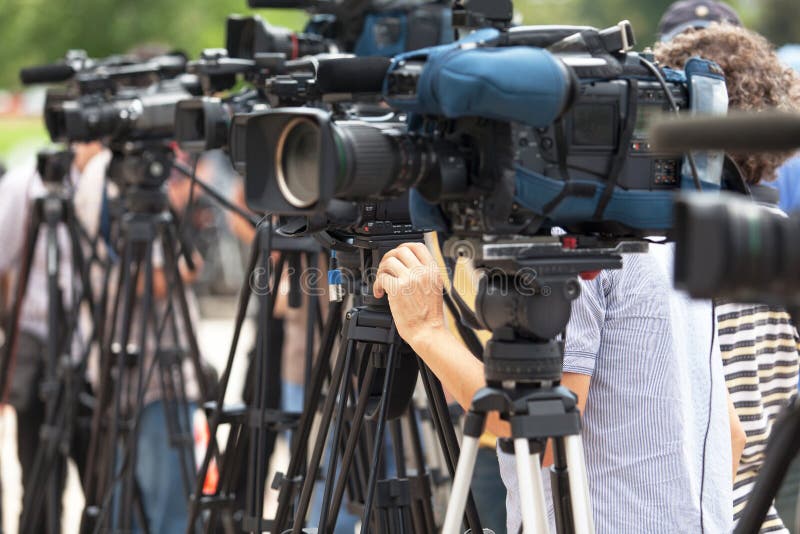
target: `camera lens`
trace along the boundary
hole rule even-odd
[[[320,186],[319,163],[321,155],[320,146],[321,137],[319,127],[312,121],[306,118],[298,118],[291,121],[284,130],[279,140],[277,150],[278,157],[276,165],[278,186],[288,202],[297,208],[306,208],[318,202],[320,195]]]

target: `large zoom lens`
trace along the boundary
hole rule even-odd
[[[325,212],[333,199],[355,202],[397,197],[416,186],[427,198],[436,198],[443,192],[464,189],[466,182],[466,165],[456,146],[443,142],[434,143],[405,133],[405,126],[399,123],[384,123],[378,124],[356,121],[333,122],[327,112],[305,108],[297,108],[254,114],[246,118],[236,115],[234,125],[245,119],[245,128],[231,138],[231,158],[247,161],[239,167],[246,169],[246,192],[248,205],[256,211],[287,215],[293,215]]]
[[[787,217],[780,212],[731,195],[696,194],[687,196],[676,203],[675,214],[675,233],[676,243],[675,280],[676,286],[687,291],[696,298],[723,298],[743,302],[795,302],[800,294],[800,216]]]
[[[335,170],[333,197],[347,200],[358,200],[396,196],[417,185],[431,191],[441,192],[441,164],[456,161],[458,168],[463,171],[463,161],[454,147],[444,144],[434,145],[403,134],[400,125],[376,125],[354,121],[330,124],[330,131],[335,147],[336,160],[327,163]],[[283,132],[277,147],[276,172],[279,187],[287,201],[294,207],[307,208],[320,200],[320,184],[324,178],[320,173],[321,145],[321,125],[305,117],[290,121]]]
[[[320,198],[320,183],[322,179],[319,170],[319,163],[321,156],[321,135],[319,126],[307,118],[298,118],[292,120],[287,126],[282,135],[277,147],[276,173],[277,182],[281,192],[289,203],[298,208],[307,208],[317,203]]]

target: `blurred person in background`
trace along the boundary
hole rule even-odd
[[[800,154],[797,154],[779,168],[777,172],[777,177],[773,184],[778,190],[780,194],[779,208],[788,213],[792,213],[800,210]],[[777,51],[779,59],[787,66],[800,73],[800,45],[786,45]],[[796,89],[800,94],[800,85]]]
[[[40,443],[40,433],[45,417],[45,404],[39,394],[46,367],[46,355],[48,300],[46,261],[46,240],[41,233],[37,242],[18,326],[19,331],[12,375],[9,381],[8,402],[17,412],[17,438],[18,458],[22,469],[23,494],[29,492],[28,481]],[[4,251],[0,256],[0,274],[9,274],[14,270],[18,280],[32,202],[46,193],[45,187],[34,165],[24,165],[9,171],[0,182],[0,248]],[[98,142],[73,144],[74,159],[69,184],[73,191],[76,215],[90,237],[97,235],[100,220],[105,173],[111,154]],[[61,227],[58,236],[60,255],[60,286],[65,297],[69,296],[73,277],[69,240],[65,229]],[[88,427],[74,432],[71,454],[82,474],[88,442]],[[62,492],[66,474],[66,465],[62,462],[58,467]],[[41,518],[35,532],[45,532],[44,514],[38,514]],[[6,356],[10,353],[4,346]]]
[[[761,466],[773,423],[781,411],[797,393],[798,369],[798,334],[788,313],[782,308],[763,305],[734,303],[719,301],[716,308],[717,330],[729,394],[747,437],[745,446],[734,482],[734,521],[740,518]],[[797,76],[780,62],[771,44],[763,37],[740,26],[723,21],[696,28],[688,26],[669,40],[660,42],[655,49],[656,58],[665,66],[681,69],[690,58],[698,56],[716,62],[725,73],[731,109],[758,111],[770,109],[793,111],[800,105],[795,88],[798,81]],[[774,189],[764,186],[761,181],[774,180],[778,169],[792,154],[734,153],[732,157],[746,182],[753,200],[777,208],[777,195]],[[764,522],[761,532],[788,532],[776,510],[772,507]],[[668,11],[663,18],[674,21],[682,14]]]
[[[45,345],[47,338],[47,290],[45,260],[45,239],[39,237],[19,325],[20,335],[17,343],[14,372],[10,380],[9,403],[17,410],[18,428],[18,453],[23,475],[23,491],[27,491],[26,485],[40,441],[40,430],[44,417],[44,403],[38,394],[45,367]],[[139,452],[135,468],[135,474],[150,532],[172,532],[185,529],[187,510],[183,492],[178,455],[171,445],[166,430],[164,399],[160,383],[155,372],[151,381],[144,385],[144,402],[136,438]],[[106,173],[112,154],[99,142],[73,144],[74,157],[70,183],[73,190],[73,202],[77,216],[90,239],[98,238],[98,243],[106,244],[111,197],[106,185]],[[31,202],[45,192],[41,179],[33,166],[26,166],[11,170],[0,184],[0,244],[5,252],[0,258],[0,274],[19,269],[25,237]],[[158,244],[153,249],[155,307],[162,312],[166,309],[167,277],[163,270],[163,252]],[[61,288],[66,296],[74,275],[66,231],[59,235]],[[73,456],[82,476],[85,463],[89,433],[87,428],[74,431]],[[183,373],[192,410],[199,399],[197,383],[192,370],[185,361]],[[90,365],[88,379],[97,391],[99,376],[93,370],[98,367]],[[133,314],[131,340],[137,339],[136,330],[140,322],[138,313]],[[195,275],[182,264],[181,270],[185,283],[191,283]],[[167,333],[160,342],[162,347],[178,342]],[[147,341],[150,355],[155,344],[155,335],[151,330]],[[149,355],[141,365],[148,367],[153,358]],[[65,468],[62,464],[61,476],[64,481]],[[99,288],[95,288],[95,296],[100,294]],[[101,278],[92,276],[93,283]],[[135,400],[127,399],[132,406]],[[191,302],[191,290],[187,296]]]

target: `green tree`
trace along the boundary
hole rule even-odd
[[[778,45],[800,42],[800,2],[797,0],[762,0],[763,6],[761,12],[756,28]]]
[[[3,44],[0,48],[0,87],[18,85],[17,74],[19,68],[29,65],[52,62],[62,57],[68,49],[85,49],[93,58],[122,53],[136,45],[144,43],[160,43],[184,50],[194,58],[204,48],[224,46],[225,21],[227,14],[254,12],[246,8],[246,0],[94,0],[0,0],[0,33],[3,37]],[[300,29],[306,17],[302,11],[288,10],[258,10],[270,23]]]
[[[637,48],[641,49],[654,43],[657,37],[657,26],[663,14],[672,2],[672,0],[545,0],[519,0],[514,4],[526,24],[564,24],[587,25],[598,27],[608,27],[622,20],[631,20],[637,38]],[[744,0],[728,2],[737,9],[746,22],[752,21],[757,13],[752,3]],[[796,0],[770,0],[774,3],[779,2],[800,5]],[[797,23],[800,17],[795,17]]]

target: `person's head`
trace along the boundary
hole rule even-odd
[[[103,151],[104,147],[102,143],[98,141],[93,141],[91,142],[76,142],[72,144],[72,150],[74,155],[73,162],[73,166],[77,169],[79,173],[83,172],[86,166],[91,159],[102,151]]]
[[[772,46],[762,35],[738,26],[714,23],[702,30],[688,30],[674,37],[671,41],[659,43],[655,50],[656,59],[664,66],[681,69],[690,58],[699,57],[716,62],[725,74],[731,110],[758,111],[774,109],[785,111],[796,111],[800,104],[798,97],[798,77],[792,70],[781,63]],[[791,154],[748,153],[750,154],[730,154],[742,170],[748,183],[755,184],[762,180],[773,180],[777,169]]]
[[[657,29],[660,41],[665,42],[690,29],[701,29],[707,27],[714,22],[725,23],[736,26],[742,26],[741,20],[735,10],[726,3],[714,0],[682,0],[672,3],[662,17]]]

